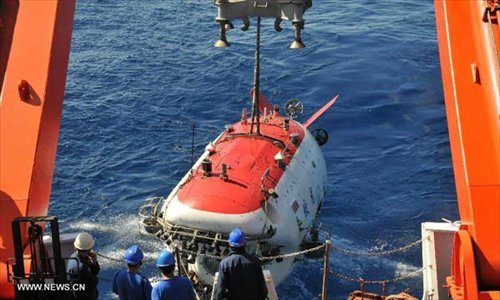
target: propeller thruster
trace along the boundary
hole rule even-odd
[[[319,128],[315,129],[311,132],[311,133],[317,142],[319,146],[326,144],[329,138],[329,136],[326,130]]]
[[[286,114],[291,118],[295,118],[303,113],[303,109],[304,109],[302,102],[298,99],[294,98],[287,101],[284,109]]]

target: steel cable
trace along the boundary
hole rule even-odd
[[[399,276],[391,279],[381,280],[368,280],[364,279],[361,277],[358,278],[350,277],[346,275],[330,270],[330,274],[331,274],[339,278],[347,281],[360,283],[371,284],[385,284],[392,283],[404,280],[415,277],[423,272],[424,268],[421,268],[417,270],[404,275]]]

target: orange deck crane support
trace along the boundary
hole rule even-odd
[[[61,115],[73,24],[75,0],[32,1],[28,0],[10,1],[0,1],[0,82],[2,86],[0,104],[0,298],[14,298],[14,286],[7,281],[7,267],[6,262],[14,253],[11,229],[11,223],[14,218],[21,216],[35,216],[47,214]]]
[[[462,224],[454,239],[452,264],[452,274],[446,279],[453,299],[500,299],[500,76],[499,69],[500,33],[499,29],[500,13],[500,0],[469,0],[465,1],[445,0],[435,0],[435,6],[439,47],[450,140],[460,215]]]

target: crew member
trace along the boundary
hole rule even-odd
[[[67,273],[69,276],[70,283],[84,284],[84,289],[73,290],[73,295],[76,300],[94,300],[98,298],[98,292],[97,288],[98,280],[97,274],[99,273],[100,267],[96,257],[96,253],[92,250],[94,246],[94,239],[89,233],[83,232],[76,237],[74,243],[75,251],[70,258],[67,265]]]
[[[113,282],[113,292],[118,295],[120,300],[151,300],[152,287],[148,278],[140,274],[140,270],[144,256],[142,251],[137,245],[133,245],[126,250],[124,255],[124,259],[127,266],[127,270],[122,270],[115,275]]]
[[[157,266],[161,273],[162,277],[157,285],[152,289],[152,300],[195,300],[196,296],[191,282],[188,278],[176,276],[174,275],[175,265],[175,259],[173,253],[167,250],[164,250],[157,259]]]
[[[259,300],[266,299],[268,293],[260,262],[257,257],[245,251],[245,235],[239,228],[235,228],[230,234],[228,240],[231,251],[229,255],[224,259],[220,263],[215,294],[215,299],[218,300],[226,299],[231,300],[235,299],[242,300]]]

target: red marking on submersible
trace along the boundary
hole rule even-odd
[[[178,194],[179,201],[191,208],[210,212],[226,214],[244,214],[260,209],[261,203],[265,198],[262,190],[266,191],[275,188],[284,172],[284,168],[280,167],[273,158],[279,151],[284,151],[285,159],[282,164],[287,165],[294,156],[304,137],[304,129],[295,121],[290,121],[288,131],[284,127],[285,119],[281,117],[274,117],[265,122],[262,116],[260,128],[262,136],[248,135],[250,124],[238,123],[233,124],[231,132],[226,131],[214,146],[216,150],[208,156],[212,162],[211,175],[204,174],[201,166],[193,173],[192,178],[183,185]],[[293,144],[290,136],[291,132],[298,134],[297,141]],[[227,165],[226,176],[221,176],[223,163]]]

